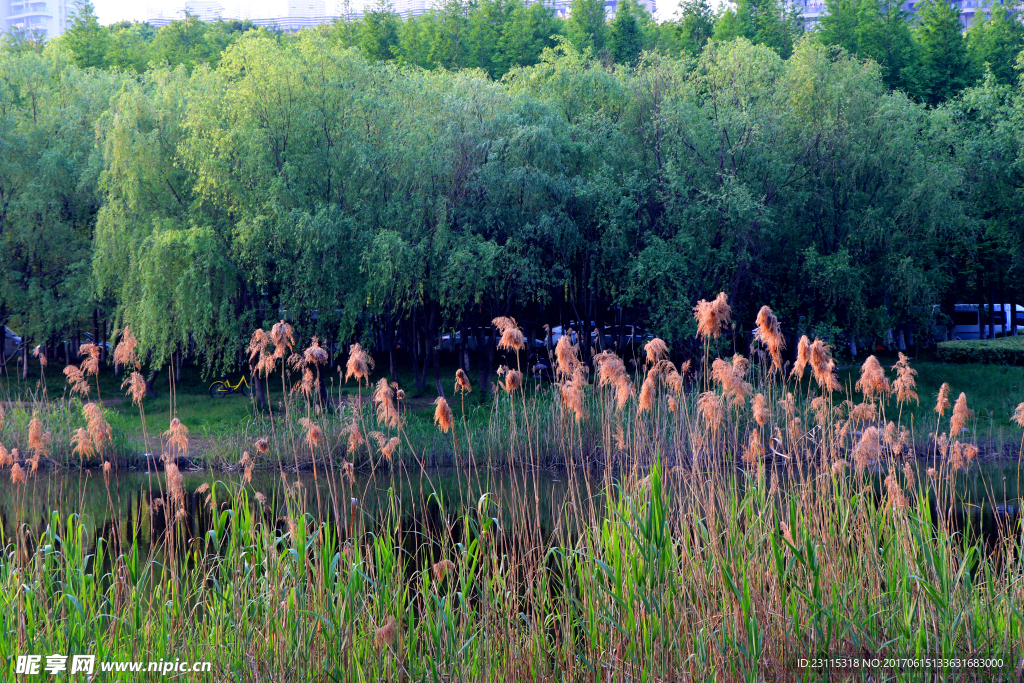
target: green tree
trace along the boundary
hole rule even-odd
[[[93,6],[89,0],[84,0],[75,6],[70,28],[62,35],[61,39],[71,52],[77,65],[84,68],[106,66],[107,55],[110,45],[110,34],[108,30],[100,25]]]
[[[922,0],[917,6],[918,23],[913,30],[916,40],[920,47],[920,65],[917,77],[919,84],[919,93],[924,100],[934,105],[950,98],[976,81],[975,69],[968,55],[958,8],[943,0]]]
[[[986,16],[985,8],[979,8],[975,15],[975,20],[968,29],[966,35],[968,56],[977,74],[983,73],[986,68],[990,69],[998,83],[1011,84],[1015,82],[1017,74],[1014,68],[1015,60],[1024,48],[1024,26],[1019,19],[1020,8],[1011,4],[1001,4],[993,3],[990,8],[990,17]]]
[[[608,37],[607,17],[604,0],[572,0],[569,11],[569,16],[566,22],[566,35],[570,43],[580,52],[585,52],[589,49],[595,54],[601,54],[606,48]]]
[[[614,19],[611,23],[609,33],[609,45],[614,62],[622,64],[634,64],[643,49],[643,33],[637,14],[642,11],[636,4],[634,0],[618,0],[616,12]]]
[[[716,17],[714,11],[706,0],[687,0],[680,3],[676,18],[659,25],[658,48],[670,54],[685,54],[697,57],[714,34]]]
[[[399,55],[399,32],[401,20],[392,8],[388,0],[381,0],[376,7],[365,13],[357,25],[358,45],[369,59],[382,60],[390,59]]]
[[[746,38],[756,44],[767,45],[785,59],[792,53],[797,38],[802,32],[802,19],[800,15],[777,0],[739,0],[735,9],[727,9],[716,21],[714,36],[716,40],[726,41],[741,37]]]

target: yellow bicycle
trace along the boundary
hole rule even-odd
[[[241,393],[244,397],[249,397],[251,392],[250,387],[244,374],[236,384],[232,385],[229,380],[217,381],[212,384],[209,391],[211,398],[223,397],[236,392]]]

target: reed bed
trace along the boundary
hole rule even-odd
[[[345,372],[362,390],[342,412],[320,401],[317,353],[297,353],[287,325],[254,334],[250,350],[263,375],[288,385],[288,368],[303,376],[281,416],[253,423],[234,465],[238,475],[186,492],[177,463],[188,447],[188,428],[175,419],[158,438],[164,454],[144,509],[86,538],[79,515],[54,512],[45,520],[8,520],[2,527],[0,656],[12,667],[18,654],[89,653],[101,660],[211,661],[214,670],[196,679],[254,681],[546,681],[825,680],[837,673],[800,664],[816,658],[995,658],[1002,665],[969,672],[984,679],[1019,680],[1024,634],[1023,538],[1018,515],[997,517],[998,534],[988,539],[962,520],[967,501],[956,486],[976,458],[968,396],[937,395],[934,427],[928,425],[926,464],[918,466],[919,435],[900,423],[900,411],[917,397],[913,369],[904,357],[889,372],[871,356],[853,388],[839,384],[830,350],[821,340],[801,339],[794,367],[783,365],[780,327],[770,309],[762,309],[753,357],[711,358],[714,341],[729,322],[728,301],[723,294],[694,308],[706,351],[699,363],[675,366],[660,339],[647,344],[641,367],[631,369],[611,352],[597,353],[588,367],[565,337],[555,350],[556,381],[549,392],[524,392],[522,368],[505,367],[484,429],[471,429],[460,399],[473,390],[464,374],[455,378],[453,395],[434,402],[435,437],[449,442],[456,473],[468,483],[454,499],[426,486],[432,522],[396,492],[429,477],[427,448],[409,427],[400,386],[369,381],[370,358],[354,346]],[[558,452],[570,483],[548,529],[542,526],[535,472]],[[381,507],[366,508],[354,474],[357,466],[391,485],[391,493]],[[261,464],[278,469],[281,484],[270,497],[252,487],[253,470]],[[503,349],[518,352],[524,343],[514,319],[496,319]],[[925,674],[903,667],[871,670],[872,680],[922,680]],[[24,468],[8,455],[4,462],[12,473],[14,498],[30,495]],[[964,671],[941,665],[929,674],[961,681]],[[506,473],[500,490],[485,490],[495,471]],[[295,473],[309,469],[316,483],[301,487]],[[144,550],[138,539],[144,526],[157,541]],[[41,444],[38,424],[30,458]]]

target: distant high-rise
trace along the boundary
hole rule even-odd
[[[74,8],[65,0],[0,0],[0,33],[21,33],[43,39],[51,39],[62,34],[70,25],[70,15]]]
[[[994,4],[1003,4],[1003,0],[952,0],[951,6],[959,10],[961,23],[966,27],[970,25],[976,17],[983,15],[987,18],[991,18],[991,9]],[[810,30],[818,26],[822,17],[827,13],[826,0],[790,0],[790,6],[802,16],[805,30]],[[916,15],[916,6],[920,4],[920,0],[909,0],[901,3],[901,8],[908,18],[912,20]]]

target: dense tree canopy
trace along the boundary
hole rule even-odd
[[[925,325],[933,310],[999,285],[1018,297],[1024,260],[1020,206],[1024,96],[1012,70],[991,61],[1011,53],[1019,34],[999,15],[960,36],[939,7],[914,28],[879,0],[837,0],[819,32],[800,38],[791,20],[768,4],[739,6],[732,18],[737,38],[725,41],[707,4],[690,4],[669,31],[630,2],[611,23],[575,20],[565,27],[539,4],[489,0],[399,22],[385,5],[358,20],[288,36],[186,20],[155,32],[138,23],[110,28],[104,53],[80,47],[103,29],[83,13],[68,37],[44,46],[11,41],[0,53],[0,318],[37,343],[54,342],[102,320],[131,325],[154,363],[186,348],[211,364],[233,364],[252,327],[287,316],[305,333],[339,343],[359,339],[382,352],[414,348],[421,382],[439,333],[456,328],[474,336],[496,315],[513,314],[529,327],[581,319],[599,325],[641,324],[678,346],[691,343],[694,300],[725,290],[744,325],[768,302],[791,329],[876,340],[897,326]],[[956,60],[981,74],[982,82],[950,89],[943,76]]]

